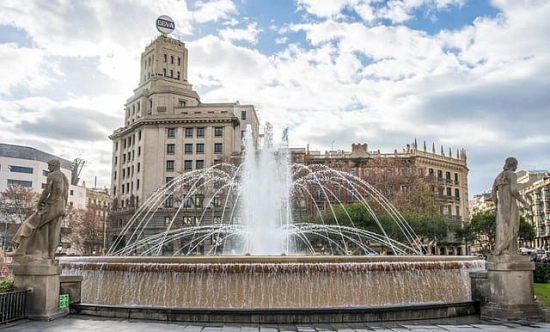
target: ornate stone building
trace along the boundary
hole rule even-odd
[[[146,47],[141,56],[140,81],[132,96],[127,101],[124,108],[124,126],[114,131],[110,137],[113,145],[111,190],[112,204],[112,214],[108,230],[108,240],[111,244],[135,211],[158,189],[182,173],[209,167],[220,162],[239,163],[243,149],[242,140],[248,125],[255,141],[259,140],[259,122],[254,105],[242,105],[238,102],[222,103],[203,103],[188,81],[188,51],[183,42],[161,34]],[[151,225],[151,233],[160,231],[163,226],[159,220],[157,226]],[[167,211],[173,207],[166,206]]]
[[[425,142],[422,150],[418,150],[416,142],[407,146],[400,152],[396,150],[392,153],[383,153],[379,151],[369,151],[367,144],[352,144],[351,152],[343,151],[327,151],[323,154],[317,151],[310,151],[306,149],[292,149],[292,155],[293,161],[308,164],[323,164],[335,169],[353,174],[373,185],[379,192],[390,199],[396,194],[410,192],[413,186],[428,185],[434,200],[441,208],[441,212],[447,216],[449,231],[447,239],[439,242],[447,242],[445,246],[436,246],[437,254],[446,254],[461,255],[466,254],[465,246],[454,237],[453,229],[460,227],[464,221],[469,219],[468,198],[468,174],[467,159],[465,150],[457,151],[453,157],[451,150],[446,154],[441,147],[441,153],[436,153],[434,145],[431,152],[427,151]]]

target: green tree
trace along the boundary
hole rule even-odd
[[[456,232],[457,237],[461,238],[467,243],[471,243],[481,248],[483,253],[488,253],[492,251],[494,247],[496,226],[496,219],[495,210],[484,211],[474,214],[469,222],[465,223],[462,229],[457,229]]]
[[[463,228],[457,231],[457,235],[458,235],[467,242],[469,242],[482,248],[482,252],[487,253],[491,252],[494,248],[496,225],[496,215],[494,210],[489,211],[485,211],[474,214],[470,222],[465,224]],[[536,232],[532,225],[527,222],[523,216],[520,216],[520,221],[518,239],[521,241],[533,241],[536,237]]]
[[[391,238],[398,241],[405,241],[406,237],[400,225],[387,213],[381,213],[375,217],[370,214],[363,204],[359,203],[354,203],[347,205],[334,205],[324,211],[315,218],[310,219],[310,222],[332,225],[337,224],[343,226],[348,226],[370,231],[379,234],[384,234],[384,232]],[[447,231],[447,224],[444,217],[438,213],[437,215],[419,214],[412,212],[406,212],[401,215],[420,239],[441,239],[446,237]]]
[[[531,224],[527,222],[523,216],[521,216],[520,219],[519,232],[518,236],[520,241],[524,242],[531,241],[535,240],[537,234],[535,229]]]

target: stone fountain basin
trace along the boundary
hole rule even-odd
[[[471,290],[469,272],[485,268],[485,261],[468,256],[251,256],[121,257],[63,257],[59,261],[65,275],[83,275],[82,302],[88,304],[114,306],[136,306],[182,308],[248,309],[337,308],[394,306],[433,303],[454,303],[471,301]]]

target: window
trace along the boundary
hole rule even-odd
[[[166,170],[171,171],[175,170],[174,169],[174,160],[167,160],[166,163]]]
[[[197,128],[197,137],[204,137],[205,133],[205,128],[203,127],[199,127],[201,128]]]
[[[438,169],[437,174],[438,179],[442,179],[443,177],[443,175],[441,174],[443,174],[441,170],[439,170]]]
[[[31,167],[27,167],[10,165],[9,164],[8,168],[10,172],[24,173],[29,174],[33,174],[33,168]]]
[[[167,144],[167,151],[166,149],[167,154],[174,154],[175,152],[175,144]]]
[[[142,132],[140,131],[142,130],[138,131],[138,140],[141,140]],[[140,105],[138,102],[138,107]]]
[[[181,65],[181,59],[179,56],[177,59],[177,64],[178,66]]]
[[[241,120],[246,120],[246,111],[241,111]]]
[[[446,195],[449,197],[453,196],[451,194],[451,189],[452,188],[448,187],[446,189]]]
[[[217,137],[222,137],[223,135],[223,127],[215,127],[214,132],[215,132],[214,136]]]
[[[165,207],[173,207],[173,195],[168,195],[167,197],[166,195],[165,203]],[[165,217],[168,219],[169,221],[169,217]]]
[[[176,135],[176,128],[168,128],[167,131],[167,137],[172,138],[174,138]]]
[[[203,203],[203,201],[204,197],[202,196],[196,196],[195,199],[195,207],[202,207]]]
[[[191,170],[192,168],[192,160],[185,160],[184,163],[184,169],[187,170]]]
[[[196,169],[203,169],[204,167],[204,160],[196,160]]]
[[[176,77],[178,81],[180,78],[180,73],[181,72],[177,71],[177,76]]]
[[[32,181],[19,180],[11,179],[7,179],[7,185],[17,185],[25,187],[32,187]]]
[[[163,76],[166,77],[167,75],[166,76],[167,73],[166,68],[163,68]]]
[[[204,145],[203,143],[200,143],[196,144],[196,153],[200,153],[200,154],[204,153]]]
[[[166,177],[166,184],[171,184],[174,179],[174,177]]]
[[[212,204],[215,207],[220,207],[221,205],[221,200],[219,196],[215,196],[213,199]]]
[[[140,181],[141,180],[137,179],[136,184],[136,189],[139,190],[140,185]]]
[[[171,64],[175,63],[174,62],[174,56],[171,56]]]
[[[185,107],[186,105],[186,104],[185,100],[179,100],[178,103],[178,107]]]
[[[137,163],[137,173],[141,172],[140,171],[140,163]]]
[[[164,54],[164,62],[167,62],[167,56],[168,55]]]
[[[183,205],[184,203],[184,207],[191,207],[192,205],[192,200],[190,198],[186,197],[184,200]]]
[[[187,154],[191,154],[193,151],[193,145],[188,143],[186,144],[185,145],[185,153]]]
[[[193,137],[193,128],[185,128],[185,137]]]
[[[170,70],[170,78],[173,78],[173,70]]]
[[[43,176],[47,176],[49,173],[49,171],[47,170],[43,170],[42,173]]]
[[[214,146],[214,152],[217,153],[222,153],[223,151],[222,147],[222,143],[215,143]]]

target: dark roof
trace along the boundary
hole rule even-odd
[[[15,145],[0,143],[0,156],[3,157],[31,160],[39,161],[47,163],[49,161],[53,159],[59,160],[61,164],[61,167],[69,170],[73,170],[73,162],[39,150],[31,147]]]

